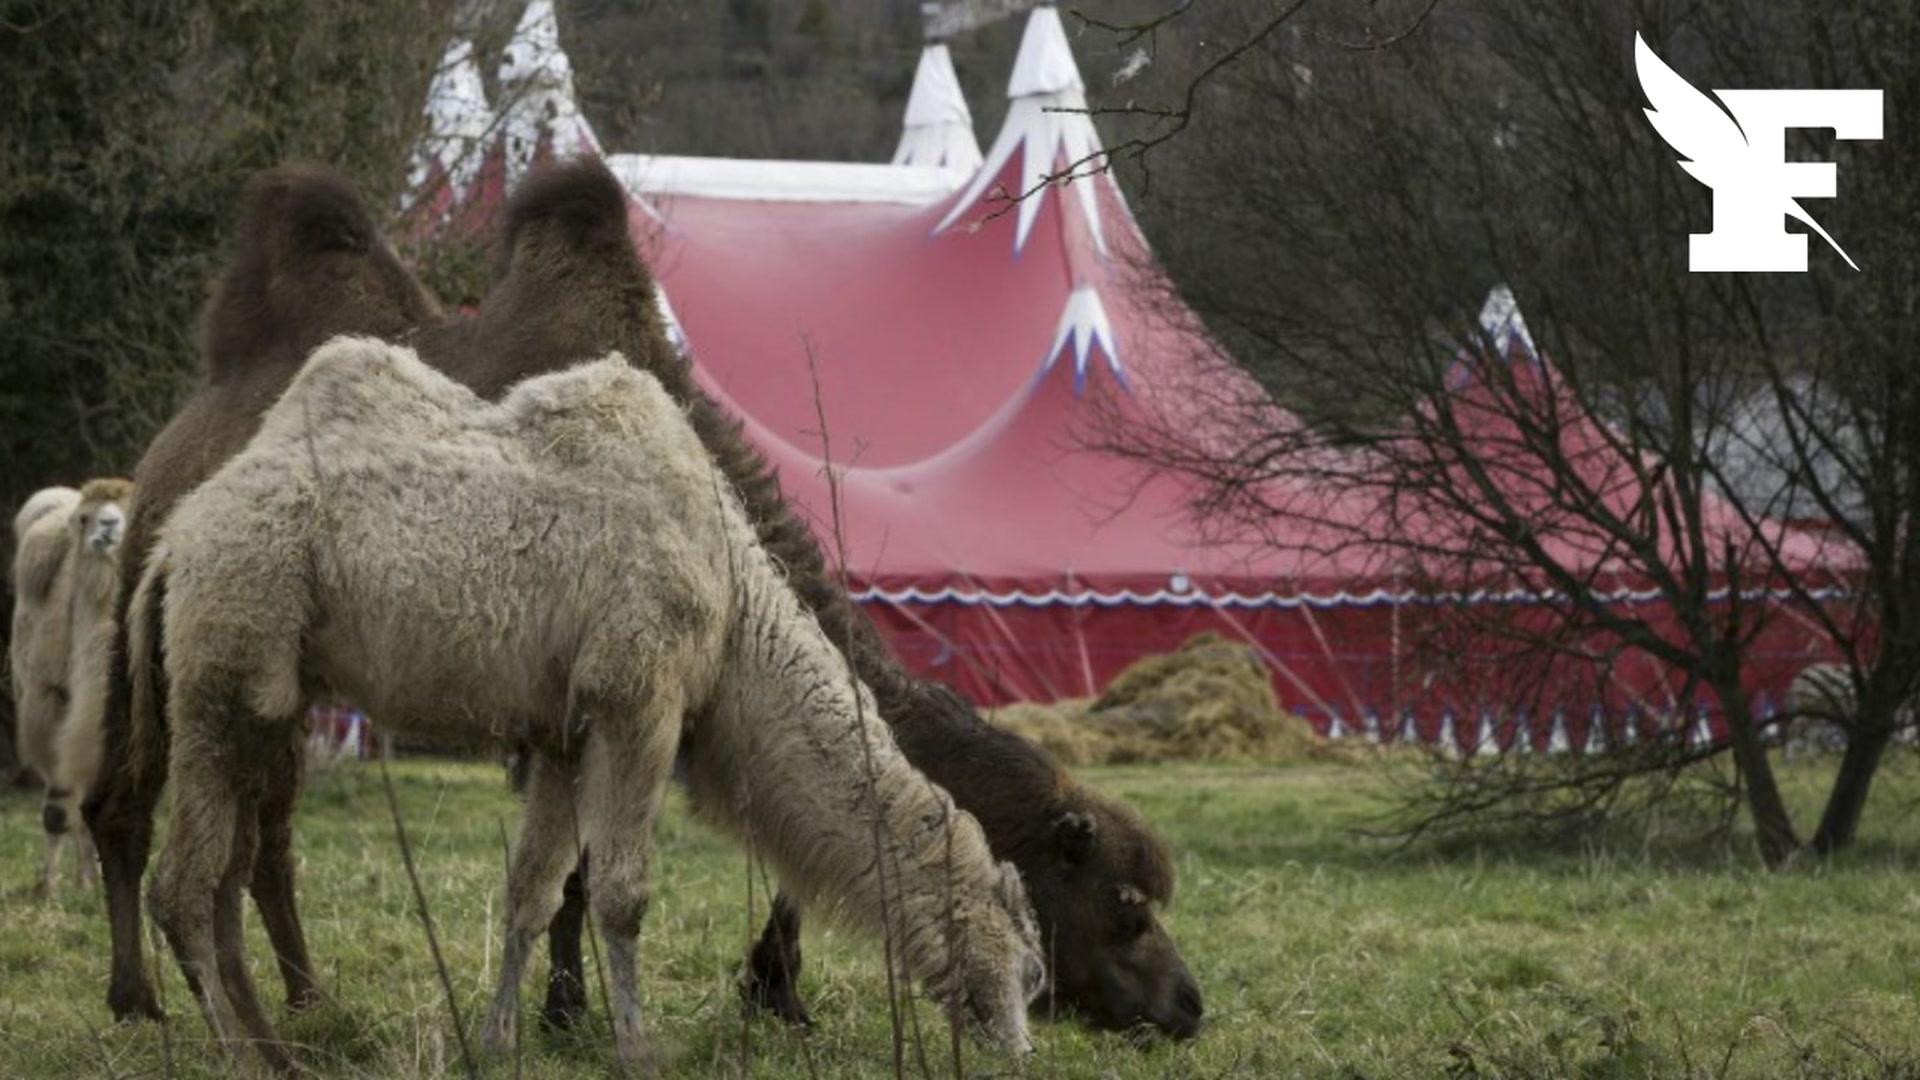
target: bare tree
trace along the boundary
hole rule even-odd
[[[1597,692],[1629,667],[1655,662],[1679,679],[1665,718],[1631,751],[1589,753],[1529,768],[1484,756],[1449,768],[1451,797],[1424,806],[1476,816],[1545,790],[1584,814],[1616,805],[1633,781],[1728,755],[1764,860],[1777,865],[1804,849],[1766,754],[1762,715],[1745,674],[1776,635],[1812,635],[1849,665],[1857,693],[1844,756],[1811,849],[1826,854],[1851,841],[1873,776],[1920,673],[1913,519],[1920,449],[1911,314],[1920,298],[1910,148],[1795,135],[1795,156],[1838,163],[1839,198],[1811,208],[1865,269],[1859,273],[1815,243],[1808,275],[1689,274],[1686,234],[1708,231],[1710,198],[1648,125],[1632,56],[1635,31],[1699,87],[1879,87],[1891,118],[1920,106],[1920,87],[1905,61],[1920,31],[1916,13],[1857,4],[1529,4],[1513,0],[1462,2],[1441,7],[1393,49],[1353,51],[1340,12],[1308,13],[1223,73],[1142,211],[1150,237],[1217,342],[1254,372],[1271,398],[1204,404],[1210,414],[1242,417],[1236,442],[1198,444],[1185,423],[1115,435],[1118,449],[1206,479],[1208,515],[1258,537],[1271,522],[1310,523],[1315,547],[1366,546],[1432,594],[1460,588],[1520,589],[1532,604],[1422,606],[1426,639],[1460,686],[1499,679],[1512,709],[1558,707],[1533,695],[1583,669]],[[1482,297],[1495,283],[1510,282],[1529,327],[1481,323]],[[1697,738],[1696,699],[1711,704],[1722,728],[1710,742]],[[1620,602],[1625,582],[1653,589],[1657,604]],[[1594,750],[1620,746],[1629,734],[1614,717]],[[1820,519],[1820,529],[1780,523],[1785,516]]]

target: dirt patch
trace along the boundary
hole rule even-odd
[[[1264,665],[1251,647],[1203,632],[1173,653],[1143,658],[1121,672],[1098,698],[1067,699],[1049,704],[1017,703],[991,711],[993,721],[1040,743],[1063,762],[1072,765],[1182,760],[1349,761],[1359,756],[1359,749],[1333,744],[1318,735],[1307,722],[1281,708]]]

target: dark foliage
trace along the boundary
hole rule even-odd
[[[356,0],[70,4],[52,0],[6,3],[0,25],[0,375],[0,504],[12,507],[38,487],[127,470],[194,383],[193,316],[226,238],[230,210],[246,176],[282,160],[305,159],[330,162],[386,203],[395,194],[420,115],[421,96],[450,14],[450,0],[373,3]]]

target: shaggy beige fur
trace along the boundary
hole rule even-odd
[[[90,481],[82,490],[46,489],[32,497],[15,518],[17,548],[13,571],[15,596],[11,658],[17,706],[17,735],[20,758],[42,776],[47,788],[42,814],[47,849],[40,886],[49,890],[55,883],[63,838],[71,828],[76,852],[76,873],[84,885],[95,869],[89,838],[78,811],[80,801],[95,782],[99,772],[108,657],[116,627],[113,618],[119,546],[131,487],[122,479]]]
[[[34,523],[49,514],[66,514],[78,502],[79,492],[73,488],[62,486],[54,486],[38,490],[22,504],[13,521],[13,533],[17,551],[20,542]]]
[[[656,380],[615,356],[519,384],[494,406],[422,364],[409,349],[343,338],[319,349],[266,419],[253,443],[177,507],[133,600],[133,671],[148,669],[144,608],[163,605],[174,823],[149,893],[152,912],[200,989],[210,1022],[224,1039],[273,1039],[239,959],[237,892],[252,860],[253,804],[277,779],[248,769],[254,748],[294,738],[307,702],[324,693],[354,701],[396,729],[466,741],[524,739],[535,755],[520,842],[509,875],[503,971],[484,1036],[492,1047],[512,1045],[526,955],[560,903],[562,884],[583,845],[593,852],[592,902],[606,946],[616,1043],[626,1061],[642,1057],[634,944],[647,901],[653,827],[684,724],[696,804],[746,835],[791,886],[890,936],[900,963],[938,999],[1009,1050],[1027,1050],[1026,1009],[1043,976],[1036,929],[1017,871],[994,861],[978,825],[904,760],[863,685],[797,600],[681,411]],[[158,731],[153,688],[134,681],[135,738]]]
[[[9,660],[16,714],[15,725],[16,750],[21,761],[48,783],[67,696],[66,677],[71,641],[69,621],[71,574],[68,518],[81,497],[75,488],[46,488],[32,496],[15,517],[15,551],[10,580],[14,595]],[[42,883],[47,884],[58,856],[57,844],[49,843]]]

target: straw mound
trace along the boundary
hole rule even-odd
[[[1038,742],[1069,766],[1179,760],[1254,760],[1266,762],[1347,760],[1352,754],[1323,740],[1306,722],[1280,708],[1264,665],[1252,648],[1203,632],[1174,653],[1144,658],[1121,672],[1098,699],[1067,699],[1049,704],[1017,703],[992,711],[993,721]]]

